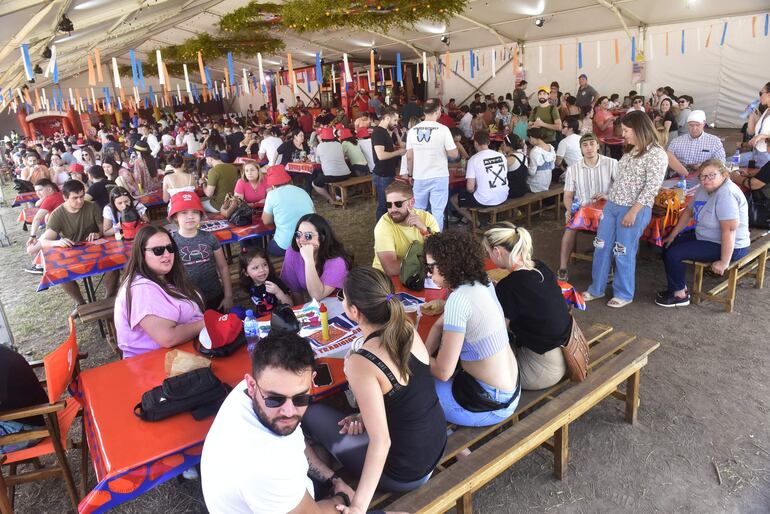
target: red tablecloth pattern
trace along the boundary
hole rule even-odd
[[[26,203],[32,203],[36,202],[39,198],[36,192],[32,191],[34,192],[30,192],[17,194],[12,205],[14,207],[22,205]]]
[[[297,173],[311,174],[316,171],[320,171],[321,167],[320,163],[306,162],[291,162],[286,165],[286,169],[288,172]]]

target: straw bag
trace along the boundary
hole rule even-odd
[[[658,194],[655,199],[653,207],[653,213],[663,217],[663,226],[671,226],[677,224],[684,201],[684,192],[680,189],[663,189]]]
[[[570,380],[576,382],[581,382],[586,378],[589,359],[589,350],[587,342],[584,335],[573,316],[572,321],[572,327],[570,337],[566,345],[561,347],[567,370],[567,375]]]

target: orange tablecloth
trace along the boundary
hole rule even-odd
[[[12,205],[14,207],[28,203],[32,203],[36,202],[39,198],[36,192],[32,191],[34,192],[30,192],[17,194]]]
[[[39,209],[38,207],[30,207],[22,209],[17,220],[18,222],[27,223],[32,223],[35,216]]]

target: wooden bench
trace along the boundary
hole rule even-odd
[[[332,205],[341,206],[345,209],[349,200],[354,195],[350,195],[348,190],[357,187],[362,186],[360,196],[374,198],[374,187],[371,175],[353,176],[343,181],[338,182],[328,183],[329,192],[333,200]]]
[[[635,336],[622,332],[614,332],[608,325],[594,324],[584,331],[591,349],[589,375],[583,383],[575,384],[565,380],[550,388],[537,391],[523,391],[516,411],[512,417],[500,424],[488,427],[457,427],[450,425],[452,429],[442,461],[430,481],[424,486],[394,500],[394,495],[381,495],[372,503],[381,509],[385,503],[388,511],[404,511],[412,513],[445,512],[455,505],[458,512],[468,514],[472,511],[472,495],[487,483],[504,472],[513,464],[541,445],[554,454],[554,474],[561,480],[567,473],[569,457],[568,433],[569,424],[605,398],[611,396],[625,402],[625,418],[630,424],[636,421],[639,399],[640,369],[646,365],[648,355],[658,347],[659,343],[647,340],[637,340]],[[473,450],[470,456],[457,460],[456,455],[468,448]],[[617,388],[626,383],[625,393]]]
[[[84,323],[96,321],[106,326],[106,332],[105,337],[112,350],[122,358],[122,352],[117,345],[116,329],[114,323],[114,309],[115,297],[110,297],[94,302],[80,305],[76,308],[80,320]]]
[[[770,237],[766,231],[751,242],[747,255],[740,259],[732,262],[725,272],[726,278],[705,293],[703,289],[703,272],[710,267],[711,262],[702,262],[687,260],[683,261],[693,266],[693,285],[690,292],[693,304],[699,304],[702,299],[724,304],[726,312],[731,313],[733,309],[737,290],[737,281],[747,275],[755,277],[755,288],[759,289],[763,287],[767,259],[770,248]]]
[[[490,223],[495,224],[498,220],[498,216],[507,213],[513,214],[518,209],[524,209],[525,226],[531,226],[531,219],[533,214],[541,214],[550,210],[554,211],[556,220],[560,220],[562,200],[564,190],[564,186],[560,184],[558,185],[552,185],[549,190],[535,193],[528,193],[518,198],[510,199],[500,205],[489,207],[473,207],[469,208],[472,218],[472,224],[475,232],[479,233],[483,232],[480,227],[480,214],[486,214],[490,216]],[[554,204],[544,205],[543,201],[551,198],[555,199]]]

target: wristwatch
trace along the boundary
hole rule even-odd
[[[351,503],[349,496],[345,493],[343,492],[336,492],[333,496],[338,496],[346,507],[349,507]]]

